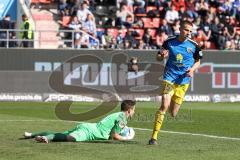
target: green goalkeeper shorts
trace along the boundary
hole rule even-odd
[[[63,134],[69,135],[75,138],[76,142],[85,141],[89,141],[101,139],[102,136],[101,135],[98,129],[97,128],[95,123],[81,123],[71,130],[63,132],[65,133]]]

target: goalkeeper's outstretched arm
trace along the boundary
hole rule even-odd
[[[113,132],[111,133],[111,137],[115,140],[125,141],[133,139],[134,135],[133,134],[129,134],[129,136],[121,136],[120,134]]]

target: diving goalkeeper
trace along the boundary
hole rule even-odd
[[[121,134],[120,134],[123,129],[127,124],[127,120],[133,116],[135,112],[135,101],[129,100],[124,100],[121,104],[121,111],[109,115],[101,120],[100,122],[96,123],[81,123],[79,124],[74,128],[70,130],[65,131],[61,133],[46,132],[36,133],[25,132],[24,135],[25,138],[35,138],[36,141],[44,143],[48,143],[52,141],[59,142],[79,142],[84,141],[103,140],[107,140],[111,138],[115,140],[129,140],[133,139],[134,133],[127,136],[121,136]]]

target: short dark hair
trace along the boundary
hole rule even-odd
[[[121,111],[126,111],[131,108],[133,108],[134,105],[135,107],[136,101],[130,100],[123,100],[121,104]]]
[[[22,18],[25,18],[23,19],[27,18],[27,15],[26,14],[22,14]]]
[[[188,25],[193,26],[193,23],[187,20],[184,20],[183,22],[182,20],[180,26],[183,26],[187,24]]]

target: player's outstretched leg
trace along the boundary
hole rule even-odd
[[[36,136],[35,140],[39,142],[46,143],[48,143],[52,141],[59,142],[74,142],[76,141],[75,138],[67,134],[63,133],[53,133],[55,134],[50,134],[43,136]]]
[[[23,136],[24,136],[25,139],[34,138],[38,136],[46,136],[52,134],[54,134],[54,132],[53,132],[45,131],[47,132],[34,133],[28,132],[24,132]]]

